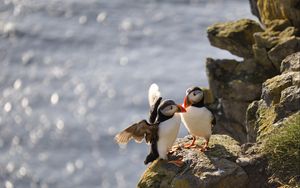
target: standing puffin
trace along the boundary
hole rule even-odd
[[[150,152],[146,158],[143,164],[149,164],[147,163],[152,162],[158,158],[168,160],[168,156],[167,155],[176,140],[180,125],[181,119],[179,113],[185,112],[185,110],[182,106],[177,104],[172,100],[162,100],[160,93],[159,88],[156,84],[152,84],[149,89],[149,96],[148,96],[150,108],[150,112],[149,123],[145,120],[143,120],[130,126],[115,136],[116,142],[120,144],[126,144],[133,138],[136,142],[141,143],[144,138],[146,143],[150,143],[151,147]],[[168,161],[178,166],[182,166],[183,162],[179,160]]]
[[[185,126],[193,137],[193,140],[191,144],[185,145],[186,149],[195,145],[196,136],[202,137],[205,139],[205,143],[203,147],[202,146],[201,151],[206,151],[208,147],[209,140],[212,133],[212,128],[215,124],[215,119],[212,112],[206,107],[205,108],[204,99],[204,94],[203,90],[198,87],[194,87],[187,89],[185,98],[184,99],[184,103],[183,105],[187,112],[181,115],[182,120]]]

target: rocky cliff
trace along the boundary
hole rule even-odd
[[[242,57],[244,61],[228,60],[217,60],[210,58],[207,59],[207,71],[209,80],[210,88],[214,96],[218,99],[215,106],[219,106],[217,115],[218,125],[215,132],[229,135],[243,143],[247,143],[246,111],[250,102],[261,99],[262,89],[262,83],[271,78],[281,73],[281,63],[284,58],[292,53],[300,51],[300,46],[299,29],[292,25],[286,20],[276,20],[263,29],[259,24],[252,20],[243,19],[234,22],[220,23],[213,25],[208,28],[208,37],[212,45],[228,51],[235,55]]]
[[[208,151],[201,153],[198,148],[188,150],[181,148],[169,157],[182,157],[185,164],[180,168],[162,161],[156,161],[150,165],[141,178],[138,187],[246,187],[259,187],[300,186],[300,159],[299,155],[300,147],[300,20],[300,0],[250,0],[252,12],[258,17],[261,23],[247,19],[223,23],[218,23],[209,27],[207,31],[211,45],[226,50],[235,55],[243,58],[242,62],[232,59],[219,59],[207,58],[206,64],[210,90],[215,100],[210,106],[214,109],[217,121]],[[182,145],[189,140],[189,136],[177,140],[177,144]],[[200,145],[202,140],[198,139]]]

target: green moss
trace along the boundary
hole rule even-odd
[[[273,130],[274,129],[273,124],[275,120],[277,115],[275,111],[275,107],[273,106],[268,107],[263,105],[262,104],[258,110],[258,113],[260,117],[258,120],[258,136],[257,140],[260,141],[264,140]]]
[[[171,187],[178,188],[191,188],[191,187],[187,179],[175,179],[172,183],[173,186]]]
[[[156,160],[149,166],[142,176],[137,187],[142,188],[146,188],[151,187],[155,188],[162,187],[170,185],[173,179],[176,174],[176,172],[169,169],[164,168],[163,166],[164,166],[166,162],[162,160]]]
[[[299,178],[300,170],[300,113],[298,113],[292,116],[291,116],[286,120],[282,123],[281,127],[272,133],[266,141],[263,148],[265,153],[269,160],[268,161],[270,171],[282,182],[289,184],[294,184],[290,186],[296,186],[296,185],[300,186]],[[294,179],[297,177],[298,181]]]

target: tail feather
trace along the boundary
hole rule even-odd
[[[149,154],[148,154],[144,162],[145,166],[146,165],[151,162],[152,162],[158,158],[158,154],[156,155],[155,153],[151,153]]]
[[[157,149],[157,142],[152,142],[151,145],[151,150],[149,154],[147,156],[144,162],[145,166],[146,165],[151,162],[152,162],[158,158],[159,156]]]

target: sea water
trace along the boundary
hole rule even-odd
[[[131,142],[124,150],[115,144],[113,138],[115,134],[131,124],[148,116],[147,90],[151,83],[155,82],[160,86],[163,97],[172,99],[181,104],[187,88],[194,85],[208,87],[205,66],[206,57],[223,58],[236,58],[227,52],[210,46],[206,34],[206,28],[214,23],[235,20],[243,18],[254,18],[250,13],[248,1],[232,0],[28,0],[0,0],[0,187],[11,188],[26,188],[30,187],[53,188],[135,187],[140,176],[146,167],[143,163],[148,151],[148,145]],[[180,135],[184,135],[188,132],[182,128]]]

